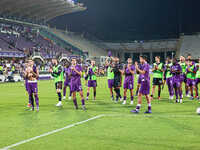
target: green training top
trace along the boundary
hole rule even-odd
[[[53,66],[53,71],[52,76],[54,77],[55,83],[59,82],[63,82],[63,73],[61,65],[56,65],[58,66]]]
[[[162,72],[158,70],[154,70],[153,73],[153,78],[162,78],[163,76],[163,72]],[[153,66],[155,67],[157,64],[158,68],[159,69],[163,69],[163,63],[158,63],[160,64],[154,63]]]
[[[182,69],[182,72],[185,73],[186,73],[187,64],[185,62],[181,62],[181,60],[179,63]]]
[[[196,74],[196,78],[200,78],[200,71],[198,66]],[[198,64],[197,64],[195,65],[200,65]]]
[[[96,66],[92,67],[91,66],[87,69],[89,70],[91,67],[94,73],[96,73],[95,72],[97,68]],[[97,80],[97,78],[95,74],[94,75],[93,73],[91,80]],[[91,79],[89,78],[88,78],[89,80]],[[89,75],[88,74],[88,76],[89,76]]]
[[[188,72],[187,74],[187,78],[191,79],[195,79],[196,73]],[[189,69],[192,71],[194,71],[195,67],[195,65],[192,65]]]
[[[170,74],[170,68],[172,65],[172,63],[169,64],[165,64],[165,66],[169,65],[168,66],[170,67],[168,68],[166,66],[166,74],[166,78],[170,78],[174,75]]]
[[[111,68],[112,67],[108,66],[107,73],[107,79],[114,79],[114,72],[112,71],[111,73]]]

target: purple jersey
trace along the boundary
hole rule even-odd
[[[81,84],[81,77],[77,72],[73,70],[73,72],[71,69],[71,68],[70,66],[68,71],[69,71],[70,74],[72,72],[71,76],[71,83],[72,85],[77,84]],[[82,71],[82,69],[81,65],[76,65],[75,68],[78,72]]]
[[[174,72],[174,71],[179,71],[182,72],[182,69],[179,63],[176,63],[175,65],[173,65],[170,67],[170,72],[172,73],[174,79],[175,78],[179,80],[180,79],[181,80],[181,73],[176,73],[176,72]],[[173,70],[175,70],[173,71]]]
[[[66,76],[65,80],[66,82],[70,82],[69,73],[69,68],[65,67],[67,68],[64,68],[65,78]]]
[[[130,72],[131,71],[129,70],[134,71],[135,71],[135,68],[132,64],[129,68],[130,68],[130,69],[131,70],[128,69],[128,67],[126,65],[125,72],[125,79],[123,79],[127,82],[132,83],[134,82],[134,75],[130,74],[132,73]]]
[[[142,70],[146,71],[145,74],[140,74],[141,76],[142,82],[145,81],[150,83],[150,77],[149,73],[150,69],[149,64],[145,63],[143,66]]]
[[[150,77],[149,73],[150,69],[149,65],[146,63],[144,65],[143,63],[141,70],[145,71],[145,74],[140,74],[141,82],[141,84],[139,92],[140,93],[147,95],[149,94],[150,90]]]

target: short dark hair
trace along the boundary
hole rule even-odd
[[[186,56],[192,56],[190,53]]]
[[[156,55],[158,56],[154,56],[157,57],[159,60],[160,58],[160,56]]]
[[[147,62],[147,57],[148,59],[147,55],[141,55],[138,57],[140,57],[146,60]]]

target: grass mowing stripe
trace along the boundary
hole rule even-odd
[[[2,148],[5,150],[7,150],[16,146],[26,143],[30,141],[32,141],[39,138],[52,134],[58,132],[69,128],[83,123],[96,119],[101,117],[104,115],[98,115],[100,116],[96,116],[86,120],[76,123],[73,124],[59,129],[46,133],[32,138],[28,139],[12,145]]]

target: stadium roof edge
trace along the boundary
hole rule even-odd
[[[16,0],[1,0],[0,3],[0,11],[1,17],[5,16],[20,17],[25,17],[29,19],[42,20],[47,21],[51,19],[61,15],[79,11],[83,11],[87,9],[87,8],[80,5],[74,4],[70,4],[63,0],[17,0],[17,3]]]

